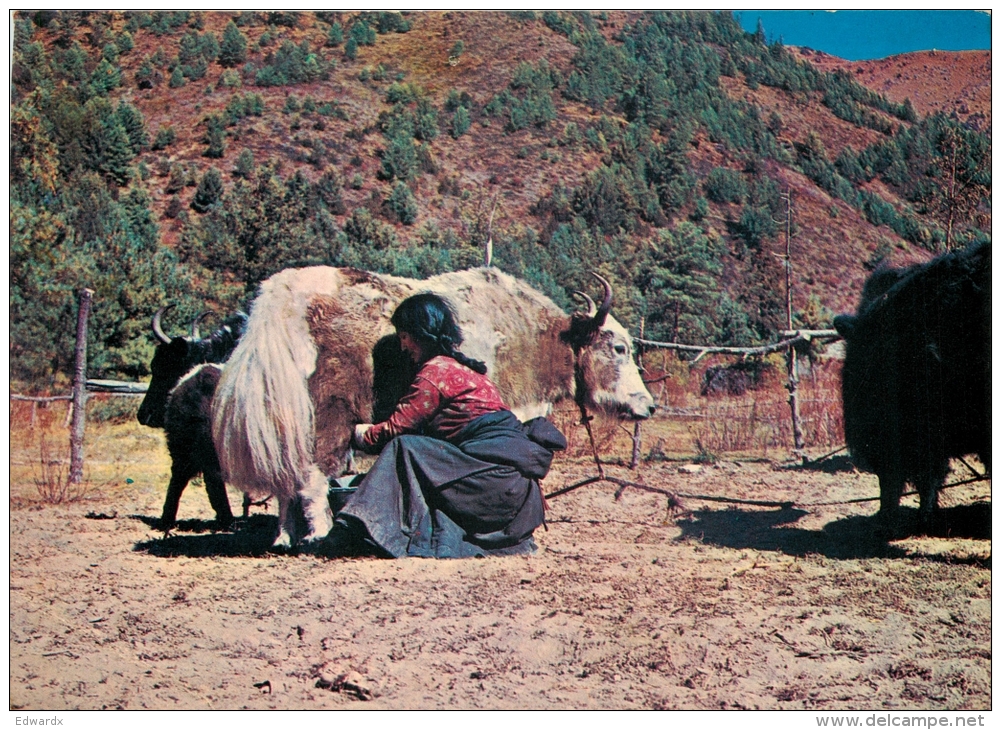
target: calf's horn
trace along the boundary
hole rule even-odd
[[[196,340],[200,339],[200,325],[203,320],[215,313],[211,310],[206,310],[197,315],[192,322],[190,335],[191,339]]]
[[[174,307],[176,305],[170,304],[159,308],[154,315],[152,321],[152,330],[157,339],[164,344],[169,344],[173,339],[169,337],[163,332],[161,325],[161,319],[163,314],[168,310]]]

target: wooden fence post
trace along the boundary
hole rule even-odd
[[[77,325],[72,410],[72,424],[70,436],[71,457],[68,484],[79,485],[83,478],[84,442],[87,391],[86,390],[86,374],[87,326],[93,290],[84,288],[79,293],[79,309]]]
[[[641,421],[636,421],[632,438],[632,454],[629,468],[635,470],[638,466],[641,454]],[[643,360],[643,354],[642,345],[640,345],[638,357],[638,364],[642,378]],[[640,323],[640,339],[645,338],[645,316],[641,316]]]

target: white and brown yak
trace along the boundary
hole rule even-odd
[[[609,315],[613,289],[603,278],[604,300],[598,307],[591,300],[588,314],[566,315],[555,303],[525,283],[493,268],[480,268],[415,280],[344,268],[312,267],[282,271],[262,283],[244,334],[221,376],[213,403],[213,437],[226,481],[254,497],[277,496],[280,508],[277,548],[322,539],[333,526],[328,501],[328,475],[341,475],[350,458],[350,439],[354,424],[387,418],[410,378],[390,318],[400,301],[423,290],[447,297],[455,309],[464,338],[462,352],[485,363],[506,402],[521,420],[546,414],[554,403],[569,396],[590,407],[631,419],[646,419],[655,407],[632,356],[632,340],[625,328]],[[301,501],[306,531],[296,530],[295,500]]]

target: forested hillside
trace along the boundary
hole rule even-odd
[[[760,33],[746,34],[729,13],[509,13],[61,12],[16,13],[11,88],[10,240],[11,378],[36,392],[56,386],[71,371],[76,288],[94,288],[89,374],[142,378],[152,353],[149,318],[164,303],[179,305],[169,314],[177,333],[200,311],[248,307],[258,282],[284,267],[324,263],[418,277],[480,264],[485,240],[492,235],[495,265],[531,282],[568,308],[573,290],[592,290],[589,270],[599,271],[615,284],[617,317],[654,339],[741,345],[769,341],[786,325],[784,264],[787,200],[790,195],[794,324],[825,327],[833,313],[853,308],[865,276],[883,259],[912,262],[989,236],[991,137],[950,115],[922,116],[908,100],[893,103],[841,70],[826,72]]]

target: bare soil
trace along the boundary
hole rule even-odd
[[[549,500],[548,530],[537,530],[537,556],[450,561],[273,555],[266,552],[277,518],[259,508],[231,531],[215,531],[203,486],[193,483],[182,498],[179,528],[166,538],[155,529],[167,478],[165,450],[147,430],[143,447],[118,462],[116,477],[84,499],[53,506],[31,497],[33,486],[17,456],[12,462],[10,589],[10,705],[12,709],[287,709],[548,708],[989,709],[991,705],[991,562],[989,481],[945,491],[939,537],[900,536],[889,543],[874,538],[875,502],[848,502],[877,495],[876,481],[837,456],[812,469],[773,461],[724,462],[700,467],[674,461],[647,462],[635,471],[611,465],[607,473],[682,495],[687,512],[672,514],[664,494],[598,482]],[[544,487],[550,493],[596,472],[586,457],[558,459]],[[904,499],[905,522],[915,517],[913,497]],[[756,505],[752,501],[789,502],[781,506]]]

